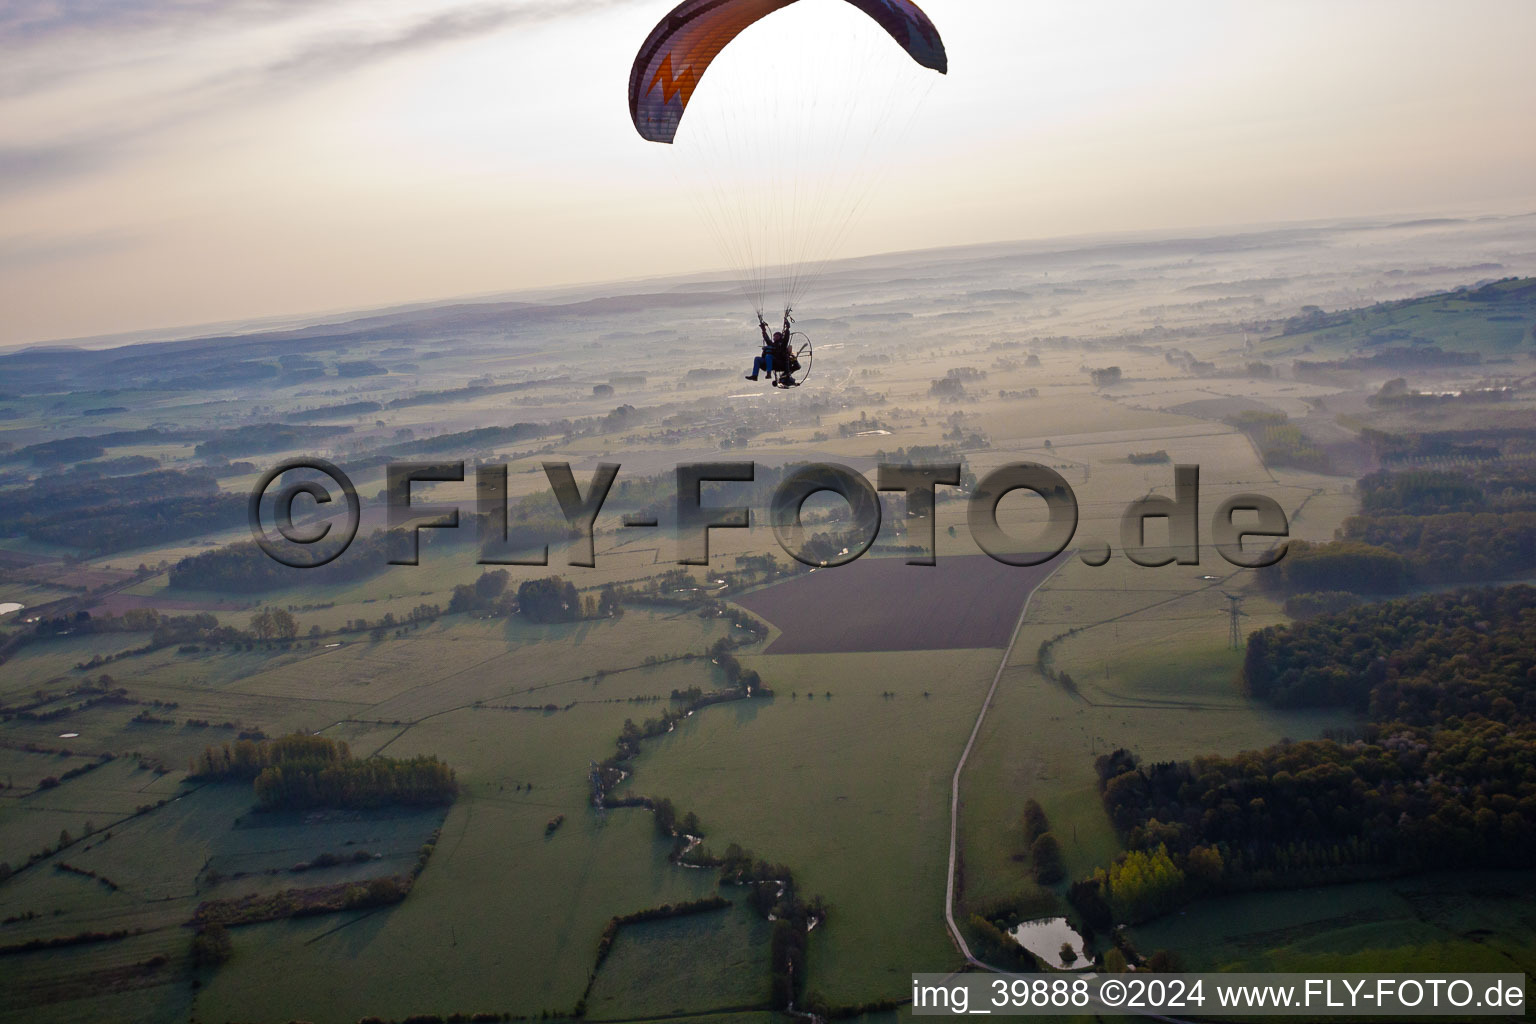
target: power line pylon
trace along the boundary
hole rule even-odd
[[[1222,592],[1222,595],[1229,601],[1229,648],[1235,650],[1242,648],[1242,638],[1240,626],[1240,618],[1248,614],[1241,610],[1242,596]]]

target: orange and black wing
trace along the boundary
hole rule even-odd
[[[798,0],[685,0],[655,27],[642,46],[632,68],[629,90],[630,111],[637,131],[648,141],[672,143],[688,104],[706,69],[727,44],[752,24]],[[873,18],[921,65],[946,74],[947,56],[939,33],[924,12],[909,0],[846,0]]]

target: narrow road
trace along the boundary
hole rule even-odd
[[[951,825],[945,911],[946,924],[956,946],[970,965],[993,973],[1008,974],[1008,970],[985,963],[973,954],[957,926],[953,915],[958,842],[959,796],[960,779],[1003,674],[1007,667],[1034,596],[1070,559],[1064,557],[1056,568],[1032,590],[1024,605],[952,778],[951,791]],[[1144,1010],[1138,1011],[1104,1007],[1108,1012],[1173,1024],[1193,1024],[1183,1019],[1166,1016]]]
[[[951,792],[951,817],[945,912],[946,923],[951,936],[960,952],[970,964],[997,973],[1008,973],[1001,969],[985,963],[974,956],[957,926],[953,915],[958,851],[958,824],[960,808],[960,787],[961,777],[1003,674],[1008,666],[1011,656],[1034,596],[1071,559],[1069,555],[1061,560],[1053,571],[1038,583],[1025,601],[968,740],[952,777]]]

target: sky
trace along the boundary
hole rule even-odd
[[[766,259],[787,221],[764,195],[822,196],[824,217],[783,249],[824,257],[1056,236],[1366,216],[1536,211],[1536,5],[1526,0],[1159,0],[920,0],[946,41],[951,72],[943,78],[916,67],[859,12],[838,0],[802,0],[746,31],[708,72],[674,148],[643,142],[629,124],[626,92],[630,61],[670,0],[164,0],[8,0],[0,9],[0,345],[329,311],[706,270],[751,257]],[[731,150],[731,124],[748,142]]]

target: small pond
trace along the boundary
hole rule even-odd
[[[1063,916],[1026,922],[1019,925],[1011,933],[1013,938],[1043,962],[1058,969],[1074,969],[1091,967],[1092,960],[1083,953],[1084,941]],[[1078,959],[1071,963],[1064,962],[1062,958],[1062,947],[1064,943],[1070,944]]]

